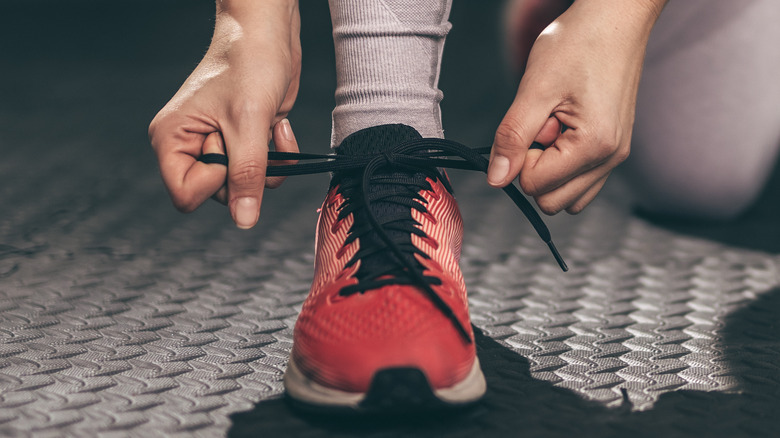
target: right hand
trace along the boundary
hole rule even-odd
[[[564,210],[573,214],[579,213],[592,201],[603,186],[612,169],[627,158],[630,148],[637,94],[647,42],[652,28],[667,0],[590,0],[581,2],[577,1],[547,27],[534,44],[515,99],[497,130],[491,154],[488,181],[493,187],[504,187],[518,177],[523,192],[533,197],[542,212],[552,215]],[[545,146],[543,150],[529,148],[533,140]]]
[[[162,178],[177,209],[183,212],[191,212],[212,196],[229,207],[232,218],[239,228],[251,228],[258,220],[264,187],[275,187],[281,184],[282,178],[265,178],[269,144],[272,138],[277,151],[298,152],[298,146],[286,116],[291,109],[298,91],[301,61],[300,24],[297,2],[292,0],[259,1],[251,0],[221,0],[218,4],[214,35],[207,53],[175,95],[156,116],[149,127],[150,140],[158,158]],[[219,164],[206,164],[196,160],[204,153],[226,153],[229,157],[228,169]]]

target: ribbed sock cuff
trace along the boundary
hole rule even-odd
[[[438,87],[438,83],[444,40],[451,26],[448,21],[450,0],[425,1],[421,0],[390,1],[330,0],[331,15],[333,23],[338,83],[336,93],[336,107],[333,112],[332,146],[337,146],[350,134],[365,128],[387,124],[403,124],[411,126],[426,137],[443,137],[439,104],[443,96]]]

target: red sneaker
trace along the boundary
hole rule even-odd
[[[436,169],[411,167],[392,162],[391,148],[422,137],[406,125],[386,125],[363,130],[351,135],[336,149],[337,155],[358,156],[385,156],[386,160],[376,160],[367,166],[364,186],[364,169],[334,172],[329,191],[321,209],[317,227],[315,275],[312,287],[295,327],[292,354],[284,380],[288,395],[295,401],[321,407],[342,407],[368,411],[404,410],[466,404],[476,401],[485,393],[486,385],[476,354],[473,332],[470,323],[466,290],[459,263],[463,230],[461,216],[445,175]]]

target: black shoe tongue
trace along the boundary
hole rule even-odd
[[[352,134],[345,138],[341,144],[336,149],[336,153],[340,155],[363,155],[383,152],[407,141],[422,138],[422,136],[413,128],[407,125],[399,124],[389,124],[363,129]]]
[[[389,124],[363,129],[348,136],[335,151],[340,155],[365,155],[381,153],[407,141],[423,138],[414,128],[401,124]],[[398,262],[388,249],[361,258],[361,266],[355,276],[361,281],[375,279],[375,273],[386,271],[388,267],[399,266]],[[394,202],[375,200],[369,208],[380,223],[392,217],[397,227],[399,221],[413,223],[411,208]],[[427,175],[417,172],[410,172],[392,168],[383,168],[376,171],[375,176],[391,177],[400,182],[414,185],[424,183]],[[355,188],[350,197],[362,198],[361,180],[362,172],[336,172],[332,181],[332,186],[341,183]],[[374,194],[381,192],[408,197],[410,192],[394,184],[372,183],[369,187],[369,193]],[[386,248],[381,239],[374,231],[360,236],[361,249]],[[390,229],[385,231],[397,245],[408,247],[412,245],[410,232]],[[366,209],[359,209],[354,212],[355,227],[359,229],[369,226]],[[415,266],[420,265],[411,253],[405,253],[408,262]],[[362,203],[362,199],[349,199],[349,202],[358,202]]]

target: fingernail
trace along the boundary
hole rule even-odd
[[[499,185],[503,183],[509,172],[510,163],[508,159],[501,155],[495,154],[491,159],[488,170],[488,182],[492,185]]]
[[[289,120],[285,118],[281,120],[281,128],[283,137],[288,141],[294,141],[294,137]]]
[[[259,216],[259,207],[257,199],[249,197],[244,197],[236,199],[234,206],[234,219],[238,227],[242,229],[249,229],[255,225]]]

